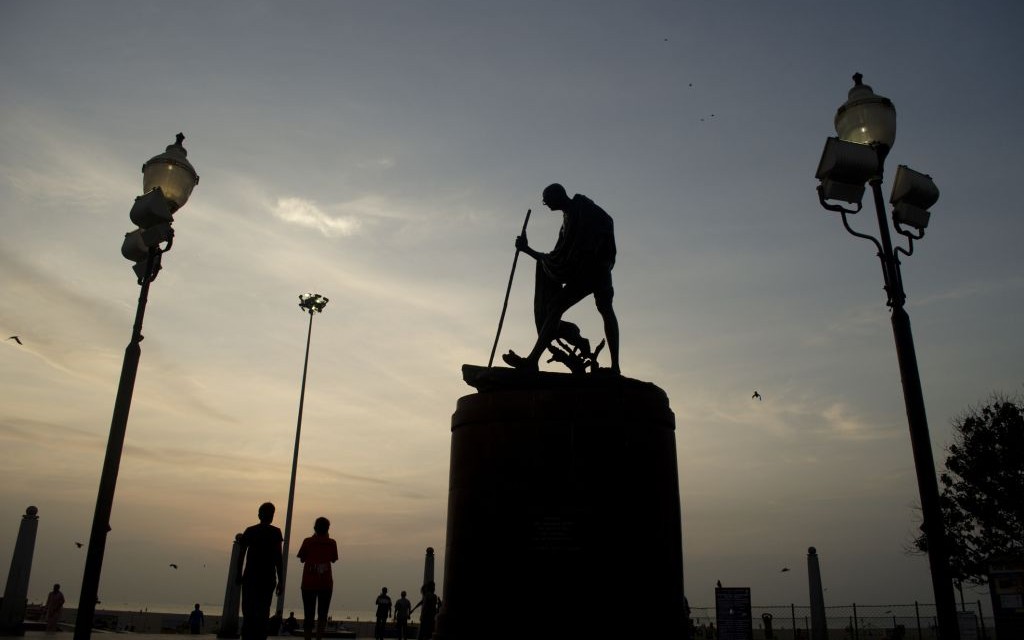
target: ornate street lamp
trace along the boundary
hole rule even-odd
[[[181,145],[185,135],[178,133],[175,143],[166,147],[166,151],[152,158],[143,165],[143,195],[137,198],[128,216],[138,228],[126,234],[122,247],[122,256],[135,263],[133,268],[141,286],[131,340],[126,348],[113,413],[86,558],[74,635],[75,640],[86,640],[90,638],[97,600],[98,588],[114,494],[140,355],[141,332],[150,283],[156,278],[161,266],[161,255],[170,250],[173,240],[173,214],[186,203],[199,177],[186,158],[187,152]]]
[[[817,172],[819,201],[825,209],[841,213],[843,224],[850,234],[874,242],[881,263],[899,365],[924,522],[922,528],[925,534],[941,640],[960,640],[946,534],[939,502],[939,493],[910,321],[905,309],[906,295],[903,286],[899,255],[911,256],[914,240],[922,239],[930,217],[929,209],[938,199],[938,190],[931,178],[902,165],[898,168],[891,196],[893,228],[907,239],[907,248],[893,247],[881,188],[885,160],[895,140],[896,114],[892,101],[874,93],[871,87],[862,83],[862,74],[856,73],[847,101],[837,110],[834,126],[839,137],[828,139]],[[848,217],[860,211],[865,182],[871,187],[879,230],[879,238],[851,229]]]
[[[309,320],[302,378],[300,392],[300,397],[291,471],[290,486],[285,521],[285,528],[283,542],[283,561],[281,587],[277,597],[276,616],[278,621],[283,620],[285,586],[289,556],[289,547],[298,457],[305,392],[310,346],[312,324],[313,316],[323,311],[329,299],[316,293],[307,293],[299,296],[299,307],[309,314]]]

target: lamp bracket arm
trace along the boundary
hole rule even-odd
[[[162,254],[169,250],[173,240],[169,240],[166,248],[161,249],[159,246],[151,247],[146,263],[145,271],[142,275],[138,277],[137,282],[139,285],[143,285],[147,282],[151,282],[155,280],[162,267],[161,260]]]
[[[913,248],[911,244],[910,251],[904,251],[901,247],[897,247],[893,254],[892,263],[893,261],[893,275],[895,282],[895,288],[891,295],[890,306],[894,307],[897,303],[902,308],[906,301],[906,295],[902,280],[902,274],[901,263],[899,259],[899,254],[911,255]]]
[[[848,220],[847,213],[853,213],[846,211],[842,211],[842,218],[844,226],[849,233],[854,236],[869,240],[875,245],[879,255],[883,254],[883,249],[881,243],[873,236],[856,231],[850,225]]]
[[[909,239],[912,246],[912,240],[919,240],[923,238],[925,234],[925,229],[917,229],[917,233],[899,223],[894,221],[894,226],[896,231]]]

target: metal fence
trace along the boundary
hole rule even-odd
[[[829,640],[936,640],[938,624],[935,605],[915,602],[910,604],[865,605],[855,604],[825,607]],[[753,640],[810,640],[811,609],[808,605],[782,605],[752,606]],[[691,612],[695,640],[712,640],[717,637],[715,629],[716,611],[715,607],[692,607]],[[980,601],[963,605],[966,617],[975,616],[977,633],[971,634],[964,628],[964,636],[985,640],[997,640],[991,619],[984,619]]]

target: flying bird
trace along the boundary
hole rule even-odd
[[[6,339],[10,340],[14,339],[17,344],[21,345],[23,344],[20,339],[18,335],[13,335]]]
[[[81,548],[83,545],[83,543],[76,541],[75,540],[75,544],[77,548]]]
[[[762,400],[762,397],[760,393],[756,390],[755,390],[752,395],[752,399]]]
[[[783,567],[781,570],[781,572],[787,572],[791,570],[787,567]]]
[[[169,567],[176,569],[178,569],[178,565],[173,563],[171,563],[170,565],[169,563]]]

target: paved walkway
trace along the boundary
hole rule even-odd
[[[189,634],[145,633],[115,632],[94,630],[92,636],[93,640],[168,640],[180,635],[183,639],[187,637],[197,640],[218,640],[216,635],[211,633],[198,634],[194,636]],[[27,640],[73,640],[73,630],[62,630],[56,634],[50,636],[43,631],[28,630],[23,637]],[[357,640],[373,639],[373,623],[354,623],[348,626],[362,632],[361,626],[368,625],[366,633],[357,635]],[[274,640],[275,636],[271,636],[270,640]]]

